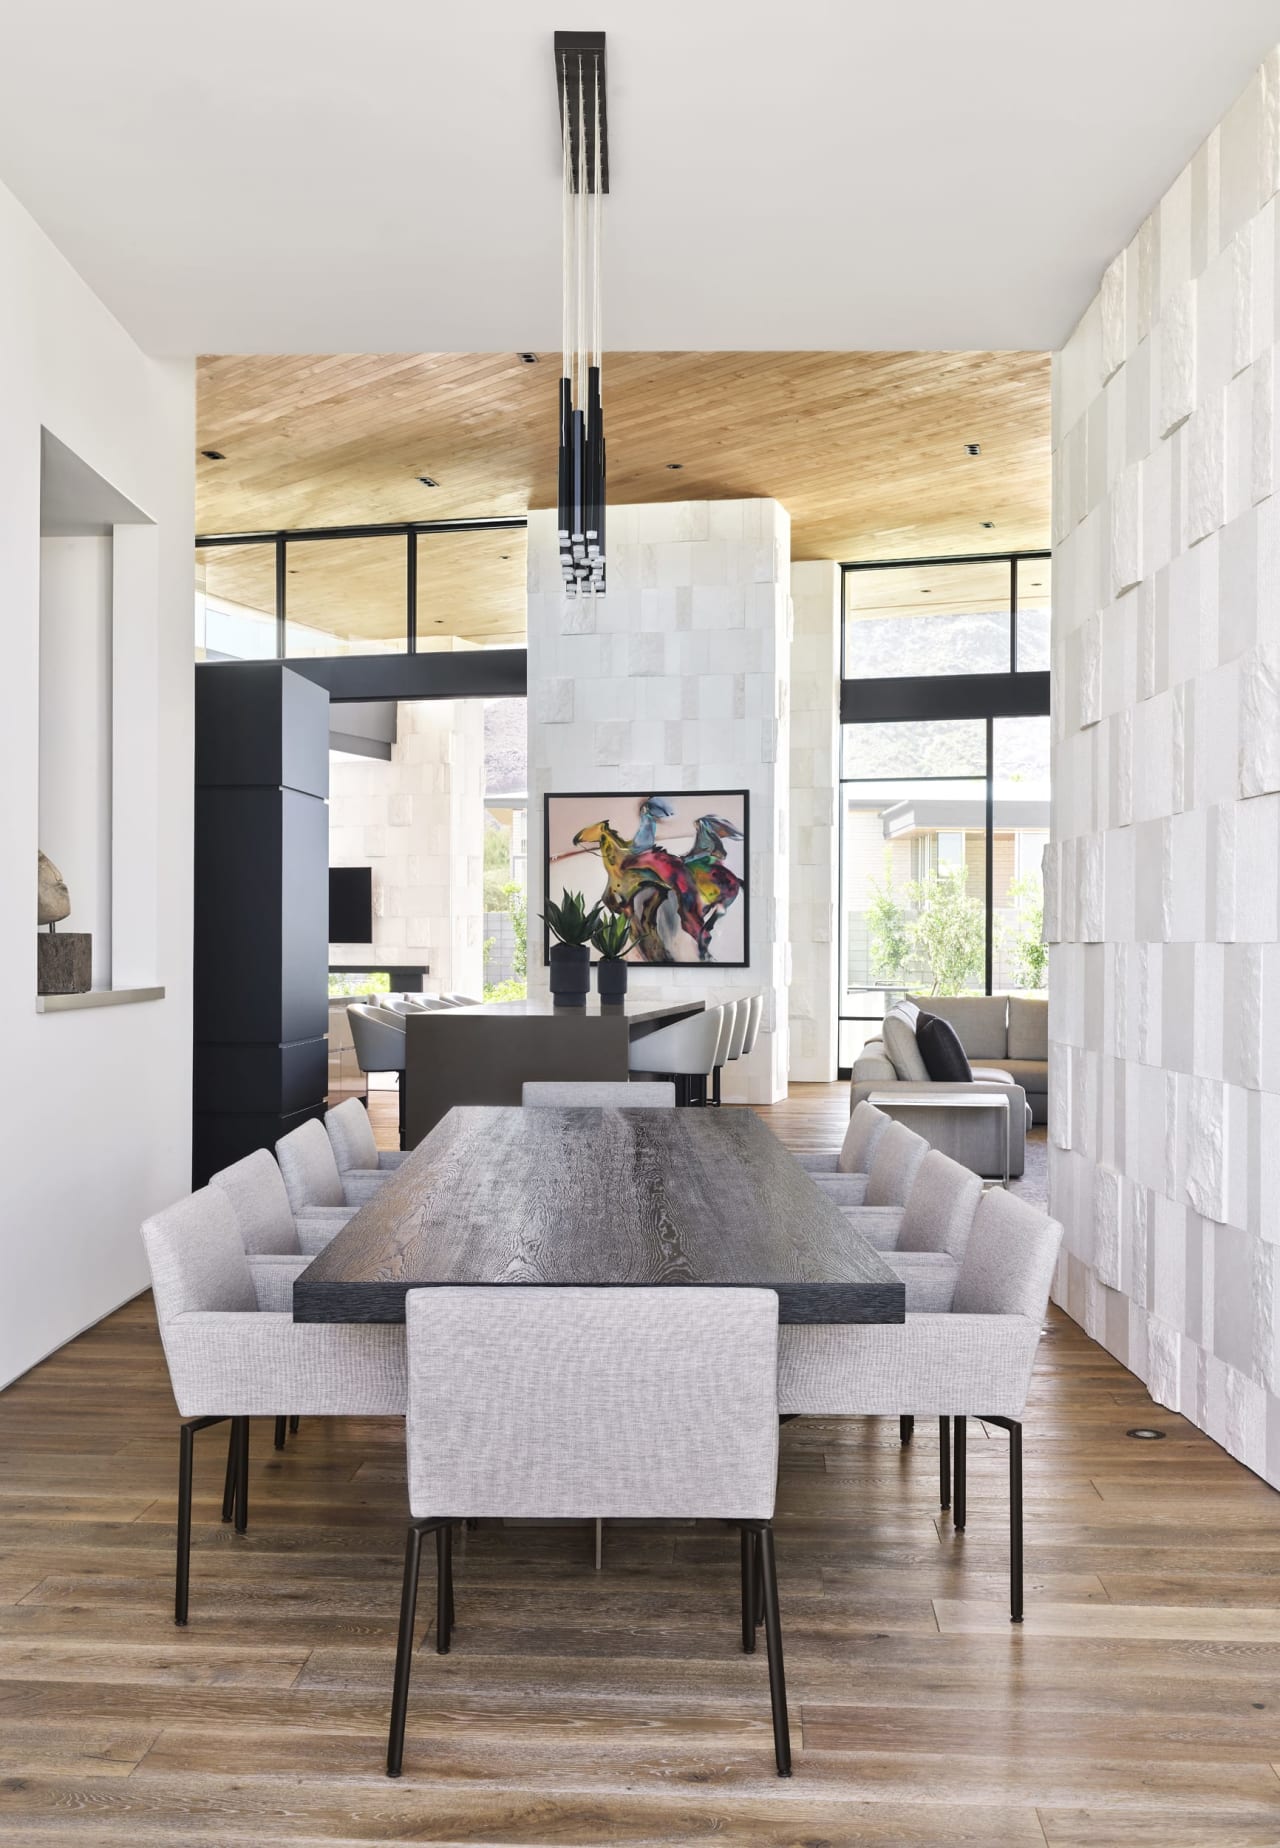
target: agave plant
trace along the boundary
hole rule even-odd
[[[548,901],[544,920],[561,943],[573,946],[585,946],[590,944],[602,914],[602,906],[598,902],[588,910],[583,893],[565,892],[559,902]]]
[[[633,942],[633,932],[629,921],[620,914],[608,914],[598,922],[593,932],[591,940],[605,960],[622,960]]]

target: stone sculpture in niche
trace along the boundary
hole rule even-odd
[[[70,914],[71,906],[67,888],[59,869],[38,849],[38,925],[48,927],[38,938],[37,994],[48,995],[87,992],[91,987],[92,938],[90,933],[56,932],[56,924]]]

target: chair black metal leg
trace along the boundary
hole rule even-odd
[[[449,1523],[445,1522],[436,1529],[437,1569],[437,1654],[448,1654],[450,1647],[452,1620],[451,1559],[451,1542],[452,1530]]]
[[[760,1537],[757,1530],[755,1542],[754,1589],[755,1594],[754,1613],[754,1622],[757,1630],[764,1624],[764,1594],[762,1552]]]
[[[951,1502],[951,1419],[945,1416],[939,1418],[940,1472],[940,1505],[943,1510],[949,1509]]]
[[[185,1626],[188,1622],[194,1428],[185,1423],[180,1430],[180,1459],[177,1522],[177,1546],[175,1588],[175,1625]]]
[[[221,1517],[225,1524],[233,1519],[236,1503],[236,1469],[238,1440],[236,1423],[233,1419],[230,1423]]]
[[[721,1067],[717,1065],[714,1069],[712,1087],[712,1105],[717,1108],[721,1106]]]
[[[411,1522],[407,1531],[400,1619],[387,1754],[387,1776],[398,1777],[402,1769],[405,1726],[413,1650],[413,1640],[423,1532],[422,1526]]]
[[[755,1585],[756,1542],[753,1531],[745,1527],[740,1531],[741,1551],[741,1599],[742,1645],[744,1653],[754,1653],[756,1644],[755,1606],[756,1602]]]
[[[1017,1623],[1023,1622],[1024,1573],[1023,1564],[1023,1486],[1022,1463],[1022,1424],[1017,1421],[1009,1421],[1010,1559],[1011,1621]]]
[[[958,1414],[953,1422],[954,1467],[953,1500],[953,1526],[956,1531],[963,1531],[966,1523],[967,1457],[967,1418]]]
[[[287,1420],[285,1416],[276,1416],[274,1423],[274,1448],[278,1451],[285,1449]]]
[[[180,1429],[180,1460],[177,1517],[177,1542],[175,1584],[175,1625],[185,1626],[188,1620],[189,1599],[194,1437],[197,1431],[221,1422],[221,1417],[204,1417],[185,1422]],[[229,1449],[228,1474],[230,1480],[233,1451]],[[230,1518],[231,1510],[227,1508],[223,1518]]]
[[[248,1497],[249,1427],[249,1418],[243,1417],[233,1421],[238,1428],[237,1449],[235,1531],[243,1535],[247,1529]]]
[[[901,1415],[899,1421],[900,1444],[904,1446],[909,1445],[912,1440],[915,1422],[914,1415]]]
[[[792,1768],[780,1621],[778,1603],[774,1538],[771,1527],[765,1526],[759,1531],[760,1575],[763,1583],[764,1613],[776,1762],[779,1776],[790,1776]]]
[[[291,1435],[296,1435],[300,1428],[300,1417],[296,1415],[290,1417],[289,1422],[289,1430]]]

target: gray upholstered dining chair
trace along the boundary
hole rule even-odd
[[[868,1170],[880,1137],[890,1120],[887,1114],[863,1099],[854,1107],[841,1146],[838,1150],[823,1152],[797,1152],[794,1159],[811,1174],[864,1173]]]
[[[400,1415],[405,1408],[406,1388],[403,1330],[395,1325],[322,1325],[294,1323],[290,1311],[293,1278],[310,1262],[305,1255],[246,1256],[232,1205],[223,1189],[205,1188],[145,1222],[141,1230],[151,1273],[158,1324],[174,1394],[181,1417],[174,1622],[183,1626],[188,1619],[194,1438],[198,1431],[230,1419],[232,1428],[222,1517],[246,1531],[248,1500],[249,1421],[252,1416],[279,1417],[282,1407],[296,1415]]]
[[[903,1124],[890,1120],[876,1138],[875,1150],[866,1173],[814,1173],[811,1178],[836,1204],[843,1207],[862,1206],[905,1206],[918,1169],[930,1146],[925,1140]]]
[[[1009,1432],[1010,1506],[1010,1605],[1012,1622],[1023,1620],[1022,1419],[1062,1235],[1062,1226],[1016,1196],[996,1188],[982,1195],[967,1243],[950,1313],[908,1313],[904,1324],[783,1326],[779,1331],[778,1407],[781,1414],[937,1416],[940,1421],[942,1502],[946,1507],[951,1491],[950,1455],[954,1420],[954,1527],[961,1532],[966,1524],[966,1419],[972,1414]]]
[[[711,1008],[693,1014],[631,1041],[629,1052],[629,1068],[632,1072],[674,1078],[678,1105],[693,1101],[696,1084],[705,1095],[705,1082],[714,1070],[723,1022],[721,1008]]]
[[[845,1207],[844,1216],[856,1230],[885,1255],[887,1263],[906,1283],[906,1311],[947,1311],[951,1306],[968,1237],[983,1190],[980,1176],[930,1148],[920,1161],[905,1205],[901,1208],[875,1206]],[[910,1434],[904,1425],[904,1442]]]
[[[546,1081],[526,1081],[522,1086],[522,1106],[527,1107],[661,1108],[676,1106],[675,1086],[672,1082]]]
[[[357,1209],[352,1205],[311,1206],[295,1216],[281,1172],[269,1150],[259,1149],[211,1176],[209,1184],[225,1194],[233,1210],[246,1254],[314,1255],[323,1249]]]
[[[405,1161],[408,1152],[379,1150],[366,1107],[358,1098],[352,1098],[326,1111],[324,1123],[339,1173],[345,1182],[348,1178],[359,1181],[385,1182]]]
[[[276,1144],[276,1154],[290,1206],[296,1218],[321,1206],[357,1208],[373,1198],[386,1179],[381,1175],[359,1177],[340,1173],[330,1140],[321,1122],[313,1118],[291,1131]]]
[[[437,1651],[448,1653],[454,1625],[451,1527],[463,1517],[723,1519],[741,1528],[743,1647],[755,1648],[757,1587],[762,1590],[778,1773],[789,1776],[791,1764],[772,1531],[777,1471],[777,1296],[767,1289],[523,1287],[413,1289],[405,1301],[409,1384],[406,1436],[410,1512],[387,1762],[389,1776],[402,1768],[422,1538],[434,1531],[437,1551]]]
[[[709,1103],[718,1109],[721,1105],[722,1072],[728,1060],[730,1047],[734,1037],[740,1002],[730,1001],[720,1005],[721,1029],[713,1059],[712,1087]]]

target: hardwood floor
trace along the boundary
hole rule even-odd
[[[147,1298],[77,1339],[0,1397],[0,1843],[347,1844],[376,1842],[544,1844],[719,1842],[741,1848],[857,1843],[1079,1848],[1274,1847],[1280,1840],[1280,1500],[1182,1419],[1154,1406],[1136,1380],[1056,1313],[1042,1346],[1027,1426],[1027,1623],[1007,1624],[1003,1434],[970,1422],[970,1528],[957,1538],[936,1504],[936,1434],[923,1422],[904,1451],[893,1420],[800,1420],[783,1428],[777,1552],[797,1774],[773,1777],[765,1659],[740,1654],[736,1598],[737,1540],[719,1526],[608,1526],[603,1573],[594,1572],[589,1528],[482,1526],[458,1560],[458,1622],[452,1655],[416,1660],[404,1779],[382,1777],[403,1535],[402,1435],[394,1421],[306,1421],[283,1455],[272,1451],[270,1421],[254,1421],[249,1533],[240,1539],[218,1521],[225,1445],[218,1429],[198,1437],[191,1628],[171,1625],[177,1420]],[[848,1107],[837,1087],[801,1087],[765,1117],[794,1147],[829,1147]],[[1163,1443],[1128,1440],[1126,1428],[1149,1423],[1168,1433]]]

